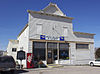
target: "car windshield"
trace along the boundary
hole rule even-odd
[[[94,60],[96,61],[100,61],[100,60]]]
[[[0,62],[4,63],[7,62],[13,62],[15,60],[11,57],[0,57]]]

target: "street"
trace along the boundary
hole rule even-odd
[[[64,66],[66,67],[54,68],[47,68],[41,69],[43,68],[37,69],[26,69],[22,71],[18,71],[18,74],[100,74],[100,67],[96,67],[84,66]]]

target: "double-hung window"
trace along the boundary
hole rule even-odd
[[[68,28],[67,27],[63,27],[63,36],[66,37],[68,36]]]
[[[36,25],[37,27],[37,34],[42,34],[42,24],[38,24]]]

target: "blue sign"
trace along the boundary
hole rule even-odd
[[[40,35],[40,39],[45,40],[45,35]]]
[[[64,41],[64,37],[62,35],[60,38],[60,41]]]
[[[47,36],[43,35],[40,35],[40,39],[43,40],[57,40],[64,41],[64,36],[56,37]]]

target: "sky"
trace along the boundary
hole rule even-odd
[[[0,50],[6,50],[6,49],[8,45],[8,43],[10,39],[14,39],[16,40],[18,35],[25,25],[26,24],[28,23],[28,14],[27,10],[31,10],[38,11],[46,7],[50,2],[55,3],[57,4],[60,9],[61,9],[63,13],[70,17],[74,17],[73,24],[74,31],[84,32],[88,33],[92,33],[96,34],[94,38],[95,38],[95,47],[100,47],[100,38],[99,40],[100,36],[100,0],[0,0]]]

